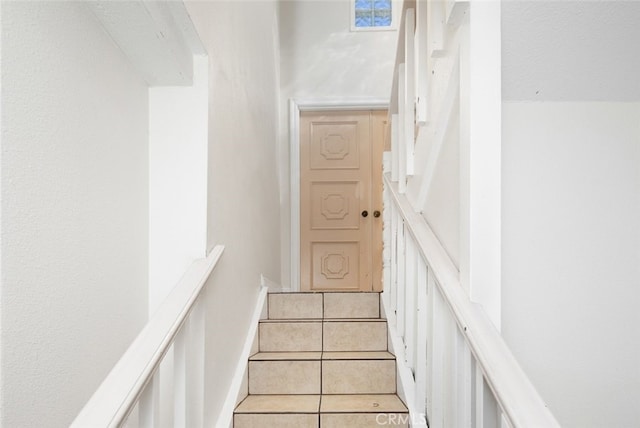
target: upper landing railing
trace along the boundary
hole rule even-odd
[[[70,426],[79,428],[133,426],[146,427],[163,426],[163,413],[170,406],[174,426],[203,427],[204,407],[204,354],[205,310],[200,298],[204,287],[225,249],[221,246],[216,246],[207,258],[195,261],[112,370]],[[160,379],[158,373],[163,362],[170,363],[161,370],[171,381],[166,389],[160,386],[167,379]],[[172,354],[172,361],[165,359],[168,354]]]
[[[457,269],[423,217],[413,209],[406,197],[398,191],[398,185],[385,175],[386,208],[385,213],[385,247],[390,249],[390,278],[386,281],[383,297],[388,319],[399,343],[395,350],[401,365],[401,376],[408,382],[407,399],[414,426],[424,426],[421,421],[428,419],[430,428],[447,427],[520,427],[551,428],[560,426],[514,357],[499,333],[479,305],[472,303],[460,283]]]

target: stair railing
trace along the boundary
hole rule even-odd
[[[155,313],[78,415],[71,426],[76,428],[133,426],[155,427],[164,425],[160,414],[163,407],[171,406],[173,426],[204,426],[204,350],[205,312],[202,298],[205,287],[224,250],[224,246],[216,246],[205,259],[196,260]],[[159,368],[171,350],[172,364],[169,368],[172,380],[170,391],[160,392]]]
[[[399,370],[405,385],[406,399],[414,426],[424,426],[427,419],[430,428],[447,427],[559,427],[558,423],[481,307],[472,303],[460,284],[458,271],[443,247],[423,217],[413,209],[405,195],[399,192],[398,185],[385,175],[385,256],[386,272],[383,301],[392,332],[398,345],[394,347],[400,365]]]

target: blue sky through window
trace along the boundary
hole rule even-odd
[[[355,26],[360,28],[365,27],[386,27],[391,26],[392,21],[391,8],[391,0],[355,0]]]

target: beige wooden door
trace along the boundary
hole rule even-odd
[[[382,243],[382,183],[382,165],[383,133],[379,123],[386,118],[386,112],[302,112],[300,122],[300,172],[301,276],[301,291],[381,291]]]

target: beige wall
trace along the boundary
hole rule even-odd
[[[258,294],[261,273],[278,282],[280,274],[280,219],[276,153],[276,143],[278,120],[278,34],[276,1],[216,1],[212,2],[187,2],[188,10],[209,55],[209,111],[208,246],[219,243],[227,247],[207,292],[207,348],[206,409],[205,422],[209,424],[217,419],[238,360]]]

